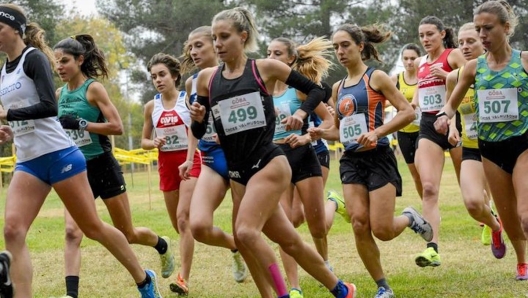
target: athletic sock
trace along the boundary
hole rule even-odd
[[[431,247],[436,251],[434,252],[438,253],[438,244],[433,242],[429,242],[428,244],[427,242],[427,248]]]
[[[340,280],[338,280],[338,282],[334,288],[330,292],[337,298],[345,298],[348,294],[348,289],[344,283]]]
[[[76,298],[78,297],[79,277],[80,276],[67,276],[65,277],[66,289],[66,295],[71,297]]]
[[[387,282],[385,278],[383,278],[378,280],[377,279],[376,283],[378,287],[378,288],[382,287],[386,289],[387,291],[388,289],[389,291],[390,287]]]
[[[168,246],[167,242],[162,238],[158,236],[158,241],[156,245],[154,247],[158,252],[160,254],[165,254],[167,250]]]
[[[142,282],[138,283],[137,284],[138,288],[142,288],[144,287],[151,282],[151,278],[145,271],[146,276],[144,280]]]

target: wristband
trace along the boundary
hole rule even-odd
[[[442,116],[446,116],[448,119],[449,117],[445,111],[442,111],[440,112],[437,114],[436,113],[436,117],[437,119],[441,117]]]

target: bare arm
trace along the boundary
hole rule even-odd
[[[102,84],[98,82],[94,82],[89,85],[87,92],[87,99],[90,104],[98,107],[106,120],[106,122],[99,123],[95,122],[88,122],[88,125],[85,130],[94,133],[104,135],[123,135],[123,124],[117,109],[111,101],[106,90]]]

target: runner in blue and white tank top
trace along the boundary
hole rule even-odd
[[[218,227],[213,225],[214,212],[222,202],[229,187],[229,181],[227,165],[224,153],[221,147],[216,141],[216,130],[211,115],[208,120],[206,132],[197,145],[202,155],[202,169],[197,181],[191,202],[190,215],[190,223],[194,238],[198,241],[210,245],[227,248],[232,252],[232,272],[236,282],[242,282],[246,279],[248,272],[242,257],[238,250],[232,235],[225,232]],[[185,73],[195,68],[201,69],[217,66],[218,62],[214,49],[210,26],[203,26],[192,31],[189,35],[184,48],[181,71]],[[198,72],[188,79],[185,83],[190,105],[196,101],[196,83]],[[189,143],[188,156],[196,150],[196,142],[193,135]],[[180,169],[180,175],[184,175],[188,168],[184,164]]]
[[[1,4],[0,9],[0,23],[3,33],[0,38],[3,52],[7,54],[7,59],[2,69],[0,84],[0,99],[4,108],[0,110],[0,119],[9,121],[9,126],[0,126],[0,143],[14,139],[16,149],[17,162],[13,176],[8,188],[6,201],[4,235],[6,247],[12,254],[16,262],[12,263],[12,283],[16,289],[17,297],[32,297],[32,267],[26,237],[31,224],[36,217],[49,192],[54,189],[83,232],[90,238],[104,244],[130,273],[138,285],[142,297],[152,297],[156,296],[155,275],[143,270],[123,234],[115,228],[103,223],[98,216],[89,183],[86,174],[86,162],[84,156],[62,128],[57,118],[57,107],[50,64],[55,61],[51,50],[45,43],[43,29],[28,22],[21,8],[12,4]],[[3,288],[3,294],[12,296],[12,287]],[[37,49],[26,46],[28,44],[42,45]],[[125,290],[122,295],[129,296],[133,294]]]

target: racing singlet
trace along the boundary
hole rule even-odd
[[[526,133],[528,129],[528,75],[523,67],[521,59],[521,52],[518,50],[512,50],[511,58],[507,66],[499,71],[490,70],[487,63],[485,54],[478,57],[475,81],[475,86],[476,94],[475,99],[476,111],[478,119],[477,125],[478,135],[481,140],[492,142],[496,142],[505,140],[514,136],[520,136]]]
[[[88,101],[86,95],[89,85],[95,80],[91,79],[87,79],[80,87],[72,91],[68,90],[67,84],[62,87],[59,98],[58,105],[58,113],[59,117],[67,114],[76,116],[84,119],[90,122],[102,123],[106,121],[102,113],[97,106],[91,105]],[[110,141],[108,136],[79,130],[65,129],[66,132],[79,148],[87,160],[97,157],[105,152],[109,152],[112,150]]]
[[[458,109],[459,114],[456,116],[461,118],[461,123],[462,129],[461,133],[462,145],[463,147],[476,149],[478,148],[477,119],[475,105],[475,99],[474,101],[475,93],[473,84],[468,90],[461,103]],[[458,71],[458,78],[462,72],[463,68],[462,66]]]
[[[363,134],[374,130],[383,124],[385,103],[386,98],[380,93],[371,88],[369,82],[372,74],[375,69],[368,67],[362,78],[356,85],[345,87],[344,85],[346,78],[342,80],[339,87],[337,99],[336,108],[340,122],[339,133],[341,142],[345,147],[345,151],[356,151],[362,148],[357,141],[358,137]],[[377,146],[389,146],[389,141],[386,136],[378,139]]]
[[[398,73],[398,80],[397,87],[401,92],[410,104],[412,102],[414,94],[417,88],[417,83],[411,85],[406,82],[404,76],[404,72]],[[400,130],[401,132],[408,133],[413,133],[419,131],[419,121],[421,116],[419,108],[417,107],[415,112],[416,116],[415,120]]]
[[[251,158],[255,158],[254,154],[258,152],[262,147],[272,143],[275,127],[275,113],[272,96],[268,93],[263,81],[258,72],[255,60],[248,58],[242,75],[234,79],[225,79],[222,75],[223,65],[219,66],[211,78],[209,89],[210,104],[217,133],[220,140],[221,146],[224,151],[228,165],[245,161]]]
[[[164,152],[187,150],[188,145],[187,128],[190,124],[190,117],[189,112],[185,105],[185,99],[186,95],[185,91],[180,91],[179,96],[174,107],[170,109],[165,109],[163,106],[161,94],[157,94],[154,98],[154,106],[152,114],[152,119],[155,130],[156,136],[164,136],[166,139],[166,144],[160,148],[160,154]]]
[[[33,119],[13,121],[8,122],[14,134],[14,144],[16,148],[17,162],[23,162],[28,161],[49,153],[74,146],[74,144],[66,134],[63,129],[56,116],[39,119]],[[16,68],[13,72],[7,73],[5,63],[2,69],[0,83],[0,99],[4,109],[13,109],[22,108],[34,105],[40,102],[40,100],[33,80],[26,75],[23,67],[25,60],[27,54],[36,48],[28,48],[23,54]]]
[[[273,97],[274,104],[277,115],[275,122],[275,131],[274,135],[273,140],[277,140],[286,138],[291,134],[301,135],[301,130],[287,131],[285,125],[280,122],[288,117],[292,115],[299,109],[301,105],[301,101],[297,97],[296,89],[289,87],[288,86],[286,90],[282,95]]]
[[[215,142],[214,138],[214,134],[216,134],[216,130],[214,125],[212,113],[210,113],[206,130],[206,132],[200,140],[198,144],[198,149],[203,152],[211,152],[215,150],[221,146]],[[197,97],[196,90],[196,85],[198,73],[193,75],[192,80],[191,95],[190,93],[189,100],[190,104],[194,103]]]
[[[430,74],[430,67],[434,65],[440,65],[442,69],[448,72],[453,70],[448,62],[448,57],[453,49],[445,49],[443,53],[439,56],[437,60],[431,63],[427,63],[427,56],[424,56],[421,61],[418,70],[418,87],[419,105],[422,112],[432,114],[438,113],[446,104],[446,91],[445,80],[440,78],[435,77]]]

